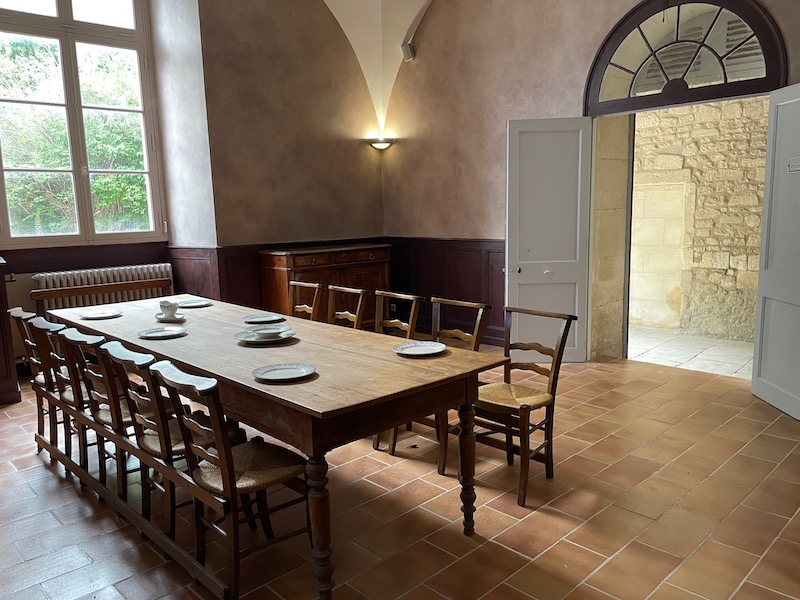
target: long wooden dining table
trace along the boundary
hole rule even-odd
[[[80,330],[122,342],[126,346],[171,361],[187,371],[216,378],[226,414],[296,448],[308,456],[306,469],[313,566],[319,598],[331,598],[333,585],[330,502],[328,488],[326,452],[347,443],[450,408],[458,408],[459,419],[460,479],[464,534],[473,535],[475,446],[473,401],[477,398],[478,373],[508,362],[502,355],[449,348],[438,355],[415,358],[400,356],[392,348],[405,340],[391,336],[291,317],[284,319],[297,333],[281,343],[250,345],[237,341],[233,335],[249,327],[243,319],[259,310],[217,301],[204,308],[184,308],[186,334],[172,339],[140,339],[138,332],[159,325],[154,318],[164,297],[98,306],[49,310],[53,317]],[[287,363],[302,363],[314,366],[315,374],[291,383],[267,383],[255,379],[251,372],[258,367]],[[103,308],[120,310],[121,316],[98,321],[80,317],[88,312]],[[174,301],[196,300],[200,298],[185,294],[165,298]]]

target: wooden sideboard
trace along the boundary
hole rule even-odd
[[[306,247],[281,250],[260,250],[262,301],[263,308],[287,314],[291,313],[288,301],[289,281],[295,280],[321,283],[325,286],[332,284],[366,289],[372,292],[376,289],[389,289],[390,277],[390,244],[357,244],[344,246],[320,247]],[[375,301],[371,296],[367,301],[365,322],[374,322]],[[321,319],[325,320],[327,316],[327,290],[323,290]]]

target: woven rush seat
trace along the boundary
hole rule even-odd
[[[301,475],[305,469],[305,460],[297,454],[285,448],[256,439],[231,447],[236,489],[237,493],[244,494],[263,489]],[[193,472],[192,476],[196,483],[206,489],[220,495],[224,492],[221,468],[203,460]]]
[[[539,408],[547,405],[553,401],[553,396],[540,387],[516,384],[496,383],[490,383],[479,388],[479,398],[474,404],[491,411],[492,405],[500,405],[516,409],[523,405],[533,408]]]

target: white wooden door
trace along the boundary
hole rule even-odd
[[[508,129],[507,200],[506,223],[506,301],[508,305],[578,315],[578,320],[571,329],[564,356],[566,362],[583,362],[587,359],[589,210],[592,145],[592,118],[582,118],[509,121]],[[554,330],[533,331],[518,331],[519,338],[527,340],[555,340],[556,334]]]
[[[772,92],[770,101],[765,190],[762,224],[762,236],[753,368],[752,390],[754,394],[795,418],[800,419],[800,84]]]

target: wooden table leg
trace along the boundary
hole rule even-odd
[[[324,456],[309,458],[306,467],[307,483],[309,487],[308,504],[312,543],[313,570],[315,574],[319,600],[327,600],[332,598],[332,591],[333,587],[332,576],[334,569],[331,558],[333,551],[331,547],[331,516],[329,494],[327,487],[328,479],[326,475],[328,466]]]
[[[474,522],[473,515],[475,511],[475,504],[476,494],[474,489],[475,453],[475,443],[474,424],[475,410],[470,402],[459,407],[460,429],[459,436],[460,466],[459,477],[462,488],[460,496],[462,504],[464,534],[470,536],[474,534]]]

